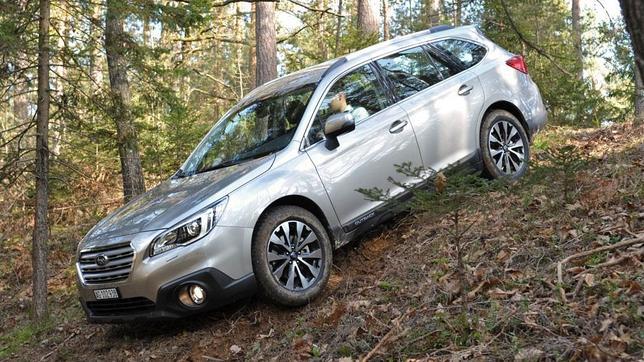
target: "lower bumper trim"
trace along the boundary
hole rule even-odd
[[[162,286],[158,290],[156,303],[142,297],[131,298],[107,301],[81,301],[89,322],[94,323],[124,323],[137,321],[166,320],[177,319],[194,314],[206,312],[252,295],[256,289],[254,274],[250,274],[237,280],[231,278],[219,270],[212,268],[206,268],[177,279]],[[198,284],[206,290],[206,301],[198,307],[189,307],[182,304],[179,300],[178,294],[181,288],[189,284]]]

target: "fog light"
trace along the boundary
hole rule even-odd
[[[182,288],[179,292],[179,299],[181,303],[187,306],[192,307],[200,305],[204,303],[206,298],[206,294],[205,289],[200,286],[195,284],[191,284]]]
[[[197,285],[191,285],[189,288],[190,296],[191,300],[196,304],[200,305],[201,304],[205,301],[206,295],[206,294],[205,290],[201,287]]]

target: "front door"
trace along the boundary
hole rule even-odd
[[[398,166],[408,162],[417,165],[421,164],[420,154],[413,129],[405,111],[397,105],[392,104],[371,65],[365,65],[345,75],[335,82],[325,97],[318,111],[312,128],[308,135],[310,144],[315,144],[306,151],[315,166],[345,231],[350,231],[374,215],[374,209],[383,202],[369,200],[358,189],[380,189],[393,197],[399,195],[404,189],[391,183],[391,179],[403,182],[414,182],[413,176],[406,178],[396,171]],[[332,114],[340,111],[353,113],[356,124],[355,130],[338,137],[339,146],[331,150],[327,149],[321,133],[324,121]]]

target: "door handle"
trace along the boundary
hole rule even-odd
[[[394,122],[390,125],[389,132],[393,134],[396,133],[400,133],[408,123],[408,121],[406,120],[398,120]]]
[[[463,84],[458,90],[458,95],[463,96],[469,95],[472,90],[473,90],[473,86],[467,85],[468,84]]]

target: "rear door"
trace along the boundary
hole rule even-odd
[[[478,139],[476,135],[477,119],[484,102],[484,94],[480,83],[476,74],[466,70],[446,52],[434,47],[419,46],[380,59],[376,62],[391,84],[400,106],[407,112],[416,134],[424,167],[439,170],[475,154],[478,147]]]
[[[386,191],[392,196],[400,194],[404,189],[391,183],[390,178],[403,182],[414,182],[412,178],[407,179],[396,171],[396,166],[408,162],[419,165],[421,161],[418,147],[414,133],[406,113],[401,107],[394,105],[372,65],[367,64],[339,78],[329,89],[320,106],[308,135],[308,141],[311,146],[306,151],[314,164],[346,233],[351,231],[376,214],[374,210],[383,202],[369,200],[358,190],[376,188]],[[346,96],[347,106],[343,111],[353,113],[356,124],[355,130],[338,137],[339,146],[331,150],[327,149],[322,132],[324,121],[335,111],[332,106],[341,92]]]

